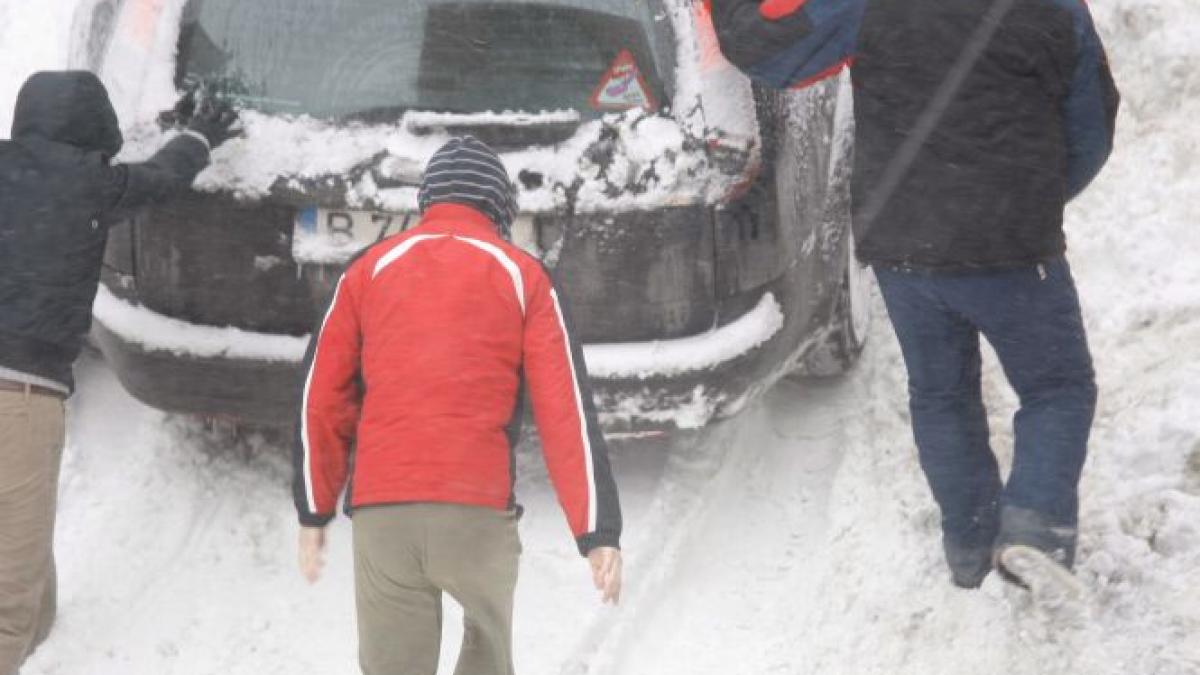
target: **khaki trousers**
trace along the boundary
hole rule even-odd
[[[0,675],[15,675],[22,662],[47,636],[55,616],[56,586],[53,555],[53,539],[59,469],[64,441],[64,405],[60,398],[41,394],[0,391]]]
[[[517,535],[517,514],[485,508],[452,504],[418,503],[362,507],[353,516],[356,598],[361,667],[364,675],[435,675],[441,644],[442,592],[449,593],[464,609],[464,638],[455,675],[514,675],[511,646],[513,603],[521,545]]]

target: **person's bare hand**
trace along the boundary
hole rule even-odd
[[[311,584],[317,582],[324,565],[325,529],[321,527],[301,527],[299,532],[298,549],[298,557],[300,570],[305,579]]]
[[[592,572],[595,587],[602,593],[602,602],[610,602],[615,605],[619,602],[622,584],[622,555],[620,550],[612,547],[598,547],[589,552],[588,558]]]

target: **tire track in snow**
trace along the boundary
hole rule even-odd
[[[227,450],[216,438],[206,438],[198,431],[197,422],[186,418],[168,416],[149,452],[171,452],[192,455],[190,463],[195,470],[196,481],[182,484],[182,489],[167,490],[174,519],[182,521],[179,526],[163,532],[165,540],[149,556],[152,562],[142,573],[141,582],[129,599],[131,624],[136,623],[143,614],[140,610],[156,606],[162,594],[169,593],[180,572],[192,566],[195,555],[206,550],[211,545],[214,526],[221,521],[220,515],[228,508],[231,498],[229,491],[217,489],[218,485],[234,479],[233,472],[237,467],[221,461],[219,454]],[[179,488],[178,480],[168,480],[167,484],[174,488]]]
[[[846,383],[799,384],[784,380],[763,401],[735,419],[718,425],[697,443],[673,449],[652,517],[644,530],[650,541],[638,541],[638,556],[627,564],[628,592],[626,607],[595,622],[561,672],[566,674],[627,675],[676,672],[745,672],[742,649],[755,652],[754,642],[769,640],[756,619],[779,598],[772,590],[783,588],[807,563],[809,550],[825,527],[824,506],[833,473],[837,468],[851,387]]]

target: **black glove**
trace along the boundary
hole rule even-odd
[[[188,125],[189,129],[202,135],[208,142],[213,150],[226,141],[240,134],[240,129],[233,129],[239,120],[238,114],[228,102],[205,98],[196,108]]]
[[[172,109],[161,112],[158,117],[158,124],[163,131],[174,129],[183,129],[194,114],[196,106],[196,95],[195,90],[189,89],[177,100]]]

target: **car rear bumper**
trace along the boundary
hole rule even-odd
[[[302,379],[302,361],[307,339],[201,326],[170,318],[120,299],[103,287],[97,300],[91,336],[128,391],[148,405],[173,412],[232,419],[265,426],[292,425],[298,410]],[[755,307],[732,323],[699,334],[671,340],[584,346],[584,350],[601,423],[607,435],[636,435],[702,427],[714,418],[738,411],[744,402],[773,382],[769,369],[785,360],[778,351],[790,341],[784,339],[790,323],[774,294],[765,292]]]

